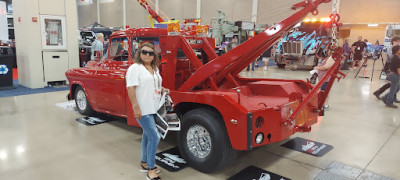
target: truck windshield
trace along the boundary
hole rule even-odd
[[[115,38],[111,40],[110,49],[110,56],[113,60],[120,61],[127,61],[128,59],[128,46],[129,46],[127,38]]]

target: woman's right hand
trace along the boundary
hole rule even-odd
[[[134,107],[133,109],[134,113],[134,117],[137,119],[140,119],[142,114],[141,115],[141,111],[139,107]]]

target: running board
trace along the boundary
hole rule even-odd
[[[169,131],[180,131],[181,127],[180,119],[179,118],[177,114],[173,112],[173,107],[172,109],[173,104],[171,99],[167,94],[163,93],[158,111],[157,111],[155,120],[157,129],[160,136],[164,139]]]
[[[164,140],[166,136],[168,132],[169,131],[180,131],[181,127],[180,120],[176,113],[172,113],[166,114],[163,116],[158,113],[157,112],[157,116],[155,120],[156,122],[156,126],[159,134]]]

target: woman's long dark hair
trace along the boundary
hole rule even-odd
[[[143,65],[144,65],[144,63],[142,59],[140,58],[140,54],[144,46],[151,48],[152,49],[154,53],[154,57],[152,62],[151,63],[152,68],[155,69],[159,66],[160,62],[159,64],[159,54],[157,53],[153,44],[149,42],[145,42],[147,43],[143,43],[137,50],[135,54],[134,61],[135,63],[139,63]]]

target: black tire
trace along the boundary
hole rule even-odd
[[[209,109],[199,108],[200,109],[195,109],[188,112],[183,116],[181,129],[178,134],[178,143],[181,154],[191,167],[205,173],[210,173],[216,171],[236,159],[239,152],[233,149],[230,142],[227,134],[226,129],[219,114]],[[199,131],[194,132],[205,132],[204,129],[208,132],[211,143],[210,150],[208,154],[203,157],[199,157],[202,155],[196,155],[189,149],[188,144],[188,134],[189,130],[194,131],[192,130],[201,127],[204,128]],[[206,144],[208,144],[203,142],[209,139],[204,137],[191,142],[194,142]]]
[[[287,64],[279,64],[278,62],[277,67],[283,69],[284,69],[286,65]]]
[[[77,109],[79,113],[84,115],[89,116],[93,115],[95,112],[92,108],[87,98],[86,94],[81,86],[78,86],[75,91],[75,101]]]

